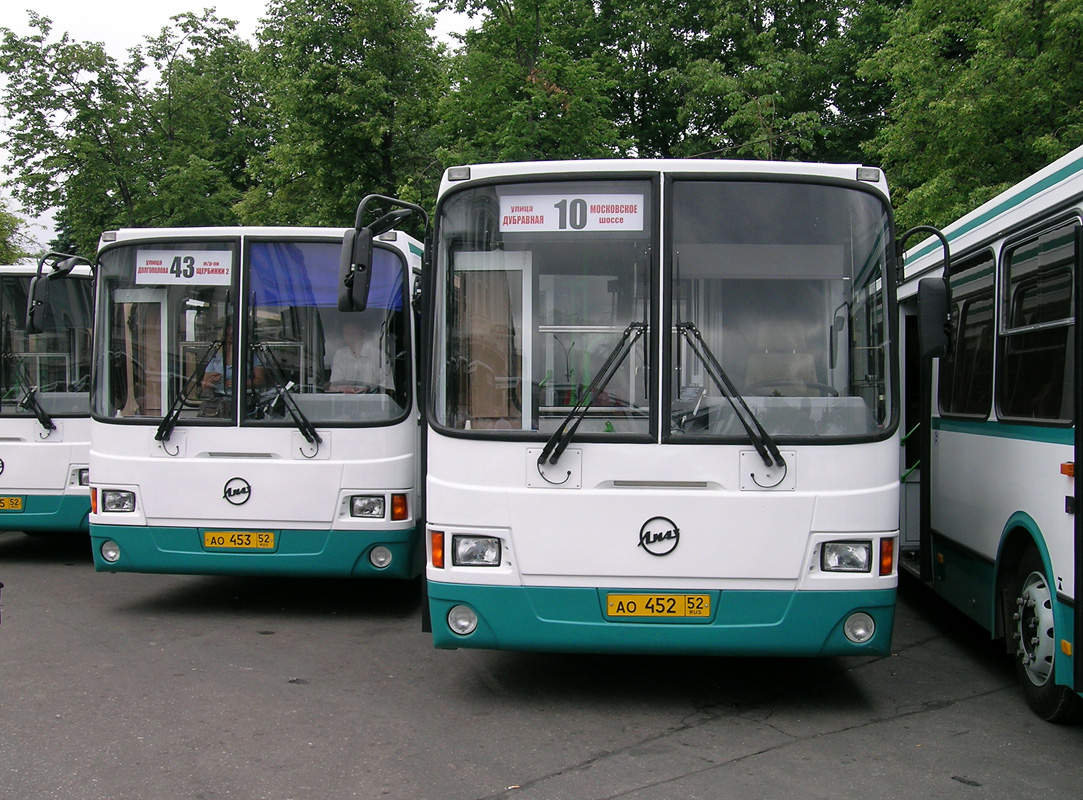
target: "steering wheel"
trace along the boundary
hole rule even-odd
[[[839,397],[839,391],[832,386],[822,383],[797,379],[785,379],[781,380],[772,380],[756,382],[745,387],[744,394],[749,395],[759,395],[759,390],[772,388],[791,387],[818,391],[821,396]]]

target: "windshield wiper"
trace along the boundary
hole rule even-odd
[[[603,391],[637,341],[648,330],[645,322],[632,322],[623,332],[620,340],[586,390],[546,443],[538,459],[539,468],[547,461],[555,465],[571,441],[586,413],[599,393]]]
[[[4,352],[3,358],[9,360],[14,367],[16,380],[24,389],[24,393],[17,405],[19,409],[31,411],[44,429],[50,432],[56,430],[56,426],[48,412],[42,407],[36,396],[39,389],[36,385],[32,385],[29,374],[23,359],[18,358],[14,353]]]
[[[736,415],[745,429],[750,440],[767,467],[785,467],[786,463],[774,441],[756,417],[747,403],[730,379],[694,324],[689,322],[678,322],[676,326],[679,333],[685,338],[693,352],[704,366],[708,374],[721,392],[730,403]]]
[[[290,389],[292,382],[287,381],[280,364],[268,345],[259,342],[253,344],[253,349],[259,352],[265,368],[270,375],[276,393],[275,398],[269,405],[273,405],[276,400],[280,400],[289,412],[296,426],[309,444],[318,445],[322,443],[322,439],[311,422],[305,415],[298,405]]]
[[[224,343],[224,339],[217,339],[210,344],[201,356],[197,366],[189,376],[183,390],[175,400],[160,424],[155,434],[155,440],[163,442],[168,441],[179,420],[184,404],[187,400],[203,375],[212,357]]]

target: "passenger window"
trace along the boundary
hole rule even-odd
[[[954,334],[951,352],[939,362],[938,398],[940,413],[946,416],[987,417],[991,409],[993,389],[994,317],[993,282],[995,260],[990,252],[965,262],[954,270],[951,280],[953,303],[952,315]]]
[[[1073,418],[1073,378],[1072,297],[1076,223],[1060,227],[1010,248],[1005,255],[1004,289],[1002,300],[1003,323],[1000,344],[1001,356],[997,379],[998,414],[1001,418],[1067,422]]]

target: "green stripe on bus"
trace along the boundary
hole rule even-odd
[[[1068,445],[1074,445],[1074,428],[1016,424],[992,421],[959,420],[936,417],[931,421],[934,430],[992,437]]]

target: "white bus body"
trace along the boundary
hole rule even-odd
[[[904,545],[905,559],[941,595],[1006,643],[1013,655],[1029,702],[1039,715],[1056,721],[1078,715],[1083,678],[1075,651],[1083,642],[1075,606],[1080,577],[1081,537],[1074,472],[1080,399],[1077,330],[1083,209],[1083,148],[1078,149],[943,229],[950,246],[950,278],[954,344],[948,355],[935,361],[923,393],[912,338],[907,338],[906,366],[909,428],[918,424],[918,401],[925,400],[932,410],[916,436],[927,435],[928,470],[914,448],[904,455]],[[941,244],[927,240],[908,252],[899,294],[903,328],[912,327],[917,311],[917,283],[923,278],[944,276]],[[922,530],[922,502],[927,503],[927,530]]]
[[[427,450],[427,590],[435,645],[446,648],[813,655],[886,653],[890,647],[897,580],[893,548],[898,536],[897,387],[893,353],[893,231],[886,183],[878,168],[732,161],[605,161],[476,165],[447,170],[437,203],[433,267],[425,277],[431,347]]]
[[[105,571],[411,578],[420,572],[417,519],[419,434],[410,286],[415,267],[420,267],[421,244],[403,233],[387,232],[375,243],[370,307],[362,313],[342,314],[336,306],[343,228],[224,228],[128,229],[105,233],[99,250],[95,378],[91,402],[93,415],[91,539],[96,568]]]
[[[0,529],[30,532],[87,532],[89,508],[88,467],[90,435],[89,394],[92,345],[92,276],[88,266],[75,267],[65,280],[54,282],[43,333],[26,333],[27,294],[31,279],[39,272],[35,266],[0,266],[0,301],[2,308],[2,371],[0,375]]]

